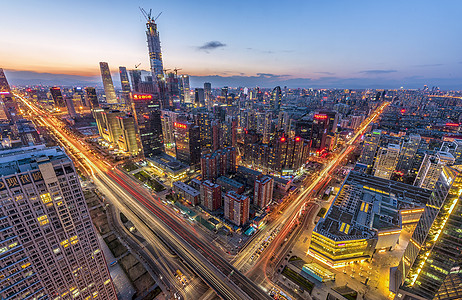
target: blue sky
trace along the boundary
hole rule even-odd
[[[2,4],[2,25],[0,29],[0,66],[8,70],[14,70],[90,76],[99,75],[98,61],[107,61],[114,71],[120,64],[131,68],[141,62],[141,68],[149,69],[145,32],[145,23],[137,6],[153,9],[153,14],[163,12],[158,21],[165,68],[183,68],[180,72],[195,75],[198,82],[212,78],[216,84],[226,84],[226,77],[237,84],[241,81],[252,83],[261,78],[262,84],[273,85],[280,82],[295,86],[350,87],[375,85],[390,88],[403,86],[414,88],[424,84],[441,86],[447,89],[462,89],[462,24],[459,20],[462,1],[294,1],[271,1],[237,0],[228,2],[203,0],[195,1],[170,0],[166,1],[33,1],[15,0]],[[200,48],[210,42],[219,47]],[[23,71],[12,77],[25,76]]]

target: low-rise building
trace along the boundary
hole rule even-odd
[[[158,176],[166,176],[172,181],[177,181],[184,180],[187,178],[190,168],[188,165],[184,164],[172,157],[166,154],[162,153],[162,154],[145,159]]]
[[[245,187],[244,184],[243,184],[232,179],[224,176],[220,176],[216,181],[216,183],[220,185],[223,188],[224,192],[233,191],[234,191],[239,194],[244,192]]]
[[[196,206],[195,205],[199,204],[200,200],[200,192],[188,185],[183,182],[179,181],[177,181],[173,183],[173,191],[178,195],[184,199],[186,201],[192,205]]]

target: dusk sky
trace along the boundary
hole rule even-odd
[[[149,69],[144,20],[137,6],[153,10],[153,15],[163,12],[158,21],[165,68],[183,68],[179,73],[197,76],[192,86],[211,79],[212,84],[235,85],[243,84],[264,86],[283,85],[306,87],[355,87],[417,88],[424,84],[437,85],[445,89],[462,89],[462,24],[460,20],[462,1],[294,1],[240,1],[178,1],[99,1],[32,1],[16,0],[2,2],[2,25],[0,29],[0,67],[6,69],[11,81],[34,77],[27,71],[86,76],[99,76],[99,61],[107,61],[114,72],[120,65],[131,69],[140,62],[140,68]],[[57,77],[43,74],[43,80]]]

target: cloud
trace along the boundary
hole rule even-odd
[[[383,74],[394,73],[398,71],[396,70],[363,70],[365,71],[360,71],[359,73],[371,75]]]
[[[260,77],[267,78],[276,78],[287,77],[291,75],[277,75],[269,73],[257,73],[256,75]]]
[[[226,44],[223,43],[218,41],[209,41],[201,46],[197,47],[197,49],[203,51],[208,52],[208,51],[224,47],[226,47]]]
[[[434,67],[443,66],[443,64],[439,63],[435,64],[427,64],[415,65],[415,67]]]
[[[317,74],[330,75],[335,75],[335,73],[331,72],[313,72]]]

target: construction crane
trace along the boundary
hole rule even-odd
[[[172,69],[163,69],[163,71],[166,75],[167,70],[168,71]]]
[[[142,64],[140,63],[135,65],[135,69],[136,69]]]
[[[174,71],[176,76],[178,75],[178,71],[183,69],[179,68],[181,69],[179,69],[175,67],[173,71]]]
[[[148,23],[155,23],[155,21],[159,18],[162,13],[161,11],[155,18],[152,18],[152,9],[149,10],[149,13],[144,10],[143,8],[139,7],[139,8],[143,15],[146,19]]]

